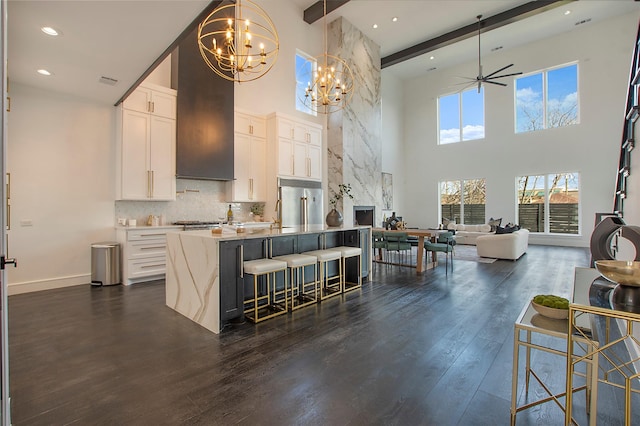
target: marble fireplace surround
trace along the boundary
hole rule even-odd
[[[374,206],[374,211],[374,223],[381,222],[382,218],[375,217],[382,211],[382,153],[381,130],[381,86],[380,47],[369,39],[358,29],[345,19],[341,17],[329,24],[328,39],[328,49],[330,53],[343,59],[349,66],[354,74],[355,84],[355,91],[350,103],[342,110],[329,115],[327,121],[327,142],[328,184],[329,198],[341,183],[351,184],[353,199],[346,198],[339,202],[337,208],[344,213],[344,224],[355,224],[354,206]]]

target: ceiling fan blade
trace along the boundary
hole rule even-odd
[[[522,72],[516,72],[518,73],[513,73],[496,76],[490,77],[484,77],[487,78],[494,79],[513,76],[520,75],[522,75]]]
[[[473,81],[476,81],[477,79],[477,77],[472,77],[474,78],[469,77],[459,76],[453,76],[457,78]]]
[[[498,73],[503,71],[508,68],[512,67],[515,64],[510,64],[506,66],[495,71],[491,73],[484,77],[490,77]]]
[[[499,82],[487,80],[483,81],[486,83],[498,85],[506,87],[507,85],[507,84]]]

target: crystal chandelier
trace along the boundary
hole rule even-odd
[[[343,109],[349,102],[353,94],[353,86],[354,78],[350,68],[345,61],[338,57],[328,53],[327,46],[326,0],[324,0],[324,53],[314,58],[317,67],[313,77],[313,81],[308,83],[303,100],[304,105],[311,110],[318,113],[329,114]]]
[[[265,11],[256,4],[248,0],[236,0],[229,3],[225,2],[210,13],[205,20],[201,22],[198,28],[198,43],[201,54],[205,62],[217,75],[230,81],[243,82],[255,80],[261,77],[271,69],[276,61],[279,49],[279,42],[277,32],[272,21]]]

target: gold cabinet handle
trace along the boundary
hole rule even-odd
[[[151,198],[151,173],[148,169],[147,171],[147,194],[148,198]]]

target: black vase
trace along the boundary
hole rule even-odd
[[[342,225],[343,223],[343,218],[341,213],[334,208],[332,208],[330,212],[327,214],[326,219],[326,224],[330,227],[338,227]]]

